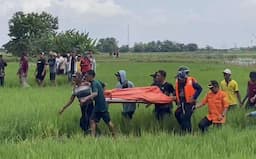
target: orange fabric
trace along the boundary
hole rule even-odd
[[[189,77],[186,79],[186,83],[184,89],[184,90],[186,102],[188,103],[192,103],[190,102],[191,100],[191,99],[195,93],[195,89],[193,87],[193,82],[197,82],[196,81],[193,77]],[[180,101],[179,96],[179,91],[178,80],[176,80],[176,88],[175,86],[176,92],[177,102],[180,102],[179,99]]]
[[[223,91],[219,90],[216,94],[212,93],[211,91],[207,93],[207,96],[203,99],[202,104],[208,104],[208,113],[207,118],[214,123],[225,123],[225,120],[227,119],[223,118],[220,122],[218,119],[222,114],[224,110],[224,109],[229,107],[228,98],[227,94]]]
[[[147,87],[137,87],[122,89],[105,90],[105,98],[118,98],[126,100],[130,100],[145,101],[145,103],[161,104],[165,104],[170,103],[173,101],[173,97],[167,96],[161,92],[161,90],[156,86],[151,86]]]

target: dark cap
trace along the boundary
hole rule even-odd
[[[256,71],[251,71],[249,75],[250,79],[255,80],[256,80]]]
[[[157,74],[157,72],[154,73],[149,75],[154,78],[155,78]]]
[[[219,87],[219,85],[217,81],[215,80],[211,80],[209,84],[208,83],[208,88]]]

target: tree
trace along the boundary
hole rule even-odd
[[[89,33],[80,33],[77,31],[73,29],[74,30],[69,30],[55,35],[52,42],[53,44],[52,49],[55,51],[62,53],[66,53],[71,51],[75,49],[79,52],[77,53],[83,53],[88,50],[90,49],[94,50],[96,42],[96,41],[89,37]]]
[[[198,48],[197,44],[191,43],[190,43],[186,45],[186,50],[189,51],[197,51],[198,49]]]
[[[35,53],[40,50],[40,48],[48,50],[50,46],[50,40],[52,40],[48,37],[52,37],[55,33],[58,28],[58,19],[57,17],[53,17],[52,15],[45,12],[40,13],[31,13],[25,14],[22,12],[16,12],[13,16],[9,21],[9,35],[11,39],[9,42],[4,45],[4,48],[9,52],[11,52],[16,55],[20,55],[23,51]]]
[[[145,46],[141,41],[140,43],[135,43],[134,45],[134,49],[133,47],[134,52],[144,52],[145,50]]]
[[[97,50],[101,52],[110,53],[111,53],[117,50],[118,48],[118,41],[113,37],[109,37],[111,38],[103,38],[99,40],[96,46]]]
[[[129,52],[129,46],[127,45],[122,45],[119,49],[120,52]]]

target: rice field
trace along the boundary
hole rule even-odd
[[[153,110],[153,106],[146,108],[144,104],[139,104],[133,120],[129,121],[122,118],[121,113],[122,108],[120,104],[114,104],[109,106],[110,113],[117,132],[117,139],[112,138],[103,122],[99,126],[102,132],[101,136],[97,138],[93,138],[83,133],[79,126],[80,110],[77,100],[62,116],[58,116],[58,111],[68,100],[71,94],[72,88],[65,76],[57,76],[58,87],[49,86],[49,77],[46,78],[46,87],[41,88],[36,85],[34,78],[34,65],[31,63],[29,78],[30,88],[23,89],[19,86],[19,82],[16,74],[18,63],[14,62],[9,62],[6,71],[6,86],[0,89],[0,159],[11,158],[11,159],[20,158],[55,158],[66,158],[70,159],[83,158],[171,158],[179,159],[180,158],[205,158],[209,159],[213,158],[252,159],[256,158],[256,139],[255,135],[256,127],[256,119],[245,117],[245,113],[249,111],[242,108],[238,108],[228,113],[227,123],[220,129],[212,128],[212,126],[206,134],[201,134],[197,127],[198,123],[207,113],[207,107],[197,110],[192,116],[193,130],[193,134],[180,134],[180,130],[174,115],[164,119],[164,121],[160,123],[154,119]],[[150,74],[160,69],[167,70],[167,80],[173,84],[175,81],[176,70],[181,65],[185,65],[191,68],[191,75],[195,77],[203,88],[203,92],[200,96],[199,102],[202,99],[207,91],[207,85],[209,81],[214,79],[219,81],[223,79],[222,71],[227,67],[231,69],[233,74],[232,78],[236,80],[240,87],[240,92],[243,98],[245,94],[248,77],[250,71],[255,69],[255,65],[240,65],[225,63],[226,57],[240,57],[240,54],[230,55],[226,55],[204,54],[200,55],[183,53],[182,55],[178,54],[131,54],[123,55],[118,60],[104,55],[97,55],[97,72],[96,79],[103,81],[107,84],[107,89],[115,88],[116,80],[114,73],[121,69],[125,69],[127,72],[128,79],[134,82],[136,86],[147,86],[151,84],[152,80]],[[175,110],[176,106],[172,109]]]

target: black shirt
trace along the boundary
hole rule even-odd
[[[171,84],[167,82],[163,83],[165,84],[159,85],[158,86],[162,92],[168,96],[170,96],[170,94],[174,95],[175,94],[175,90],[172,84]]]
[[[74,74],[75,72],[75,66],[76,62],[75,64],[75,58],[73,56],[71,59],[71,73]]]
[[[165,84],[157,84],[157,85],[160,89],[165,95],[170,96],[171,94],[173,95],[175,94],[175,90],[172,84],[171,84],[167,82],[163,83]],[[168,108],[172,105],[170,104],[155,104],[155,108],[156,110],[165,109],[167,106]]]
[[[37,71],[38,73],[42,73],[46,64],[46,63],[45,59],[39,59],[37,62]]]

